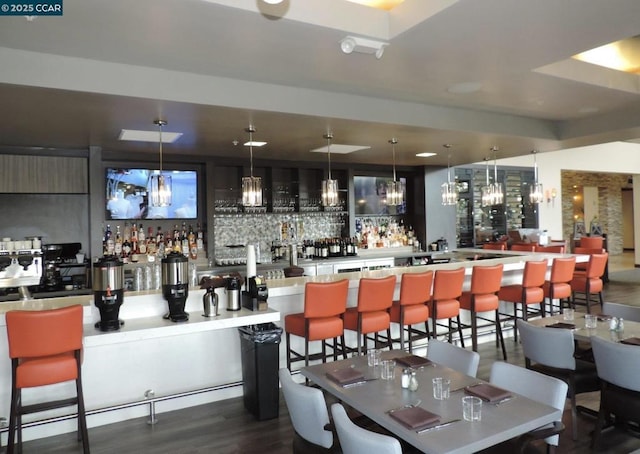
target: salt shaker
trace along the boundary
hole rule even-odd
[[[409,390],[412,391],[416,391],[418,388],[418,382],[415,371],[412,371],[409,383]]]
[[[619,322],[617,318],[616,317],[612,317],[610,321],[609,326],[610,331],[617,331],[619,328]]]
[[[411,370],[408,368],[404,368],[406,369],[403,369],[401,380],[401,384],[402,388],[406,389],[409,388],[410,384],[411,376]]]
[[[617,326],[617,332],[621,333],[624,332],[624,322],[623,318],[619,318]]]

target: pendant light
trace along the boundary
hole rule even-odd
[[[396,176],[395,153],[395,146],[398,142],[398,138],[391,138],[388,142],[392,144],[393,166],[393,181],[389,181],[387,185],[386,194],[386,201],[388,205],[394,206],[401,205],[404,200],[404,186],[402,182],[397,180]]]
[[[489,163],[490,157],[486,158],[487,167],[486,168],[486,185],[482,189],[482,206],[484,207],[503,204],[504,198],[504,193],[502,188],[502,184],[498,182],[497,173],[497,155],[498,147],[495,146],[490,149],[494,154],[494,182],[490,184],[489,179]]]
[[[166,207],[171,205],[172,201],[172,189],[171,176],[162,174],[163,154],[162,128],[167,125],[167,121],[159,119],[153,122],[159,127],[159,171],[151,175],[150,180],[150,203],[152,207]]]
[[[532,204],[537,204],[542,203],[544,199],[544,195],[543,186],[538,180],[538,170],[536,156],[537,150],[532,150],[531,154],[532,153],[534,157],[534,181],[530,188],[530,192],[529,199]]]
[[[250,124],[248,128],[245,128],[245,132],[249,133],[250,163],[250,176],[242,178],[242,205],[246,207],[262,207],[262,195],[261,178],[253,176],[253,134],[257,130]]]
[[[457,205],[458,196],[457,187],[455,181],[451,182],[450,163],[450,153],[448,154],[447,177],[447,181],[441,185],[442,205]],[[451,146],[450,144],[445,144],[443,146],[447,149],[448,153]]]
[[[327,140],[328,171],[328,179],[322,180],[322,203],[324,207],[333,207],[338,205],[338,181],[332,179],[331,170],[331,162],[330,153],[331,141],[334,135],[330,132],[328,132],[322,136]]]

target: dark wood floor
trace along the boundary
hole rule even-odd
[[[293,432],[283,398],[280,405],[280,417],[273,420],[258,422],[244,409],[241,397],[211,404],[158,415],[159,421],[155,426],[147,425],[145,418],[89,429],[92,454],[131,453],[178,454],[213,453],[221,454],[232,453],[290,453]],[[75,434],[67,434],[25,443],[24,453],[46,454],[51,453],[81,453],[81,445],[75,440]],[[640,447],[640,439],[620,429],[613,428],[605,433],[600,452],[625,454]],[[571,441],[570,430],[563,433],[558,453],[578,453],[589,452],[590,433],[595,421],[587,416],[579,416],[579,441]],[[614,277],[605,287],[605,299],[640,306],[640,282],[616,282]],[[492,362],[501,359],[501,355],[492,342],[480,345],[481,361],[478,376],[487,380]],[[507,339],[509,362],[524,365],[520,347],[511,339]],[[578,396],[578,403],[597,409],[599,397],[597,393]],[[569,412],[565,409],[564,422],[568,428],[571,424]]]

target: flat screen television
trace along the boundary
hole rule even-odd
[[[108,167],[106,171],[106,220],[145,219],[198,219],[198,175],[196,170],[162,170],[163,175],[171,176],[172,198],[171,205],[164,207],[152,207],[149,202],[150,178],[158,170],[139,168],[114,168]]]
[[[403,203],[400,205],[391,205],[387,204],[386,191],[387,184],[392,178],[388,177],[368,176],[354,176],[355,210],[355,215],[397,215],[406,213],[406,178],[398,178],[403,184],[404,192]]]

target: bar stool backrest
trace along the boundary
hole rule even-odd
[[[407,305],[424,304],[430,300],[434,273],[430,270],[422,273],[403,273],[400,288],[400,296],[399,301],[400,305]]]
[[[581,237],[579,241],[579,247],[586,248],[599,248],[599,249],[603,248],[604,242],[604,238],[600,236],[593,236],[591,237]]]
[[[526,288],[535,287],[540,287],[544,284],[546,277],[546,273],[548,264],[546,260],[540,261],[526,261],[523,275],[522,286]]]
[[[396,275],[392,275],[382,278],[361,278],[359,282],[358,299],[358,306],[358,312],[382,311],[390,308],[393,302],[393,297],[395,289],[396,279]]]
[[[462,293],[465,276],[465,267],[452,270],[437,270],[435,273],[432,298],[435,301],[451,299],[456,299],[460,297]]]
[[[305,288],[305,297],[304,318],[330,317],[339,315],[345,312],[346,308],[349,282],[346,278],[339,281],[326,283],[310,282],[306,283]]]
[[[475,295],[496,293],[500,290],[503,272],[503,264],[497,264],[499,265],[487,266],[477,266],[473,267],[470,292]]]
[[[575,257],[569,257],[565,258],[553,258],[550,280],[551,283],[567,283],[572,280],[575,267],[576,261]]]
[[[586,274],[587,278],[594,279],[600,278],[603,276],[606,266],[608,258],[608,253],[604,253],[600,254],[591,254],[590,259],[587,266]]]

